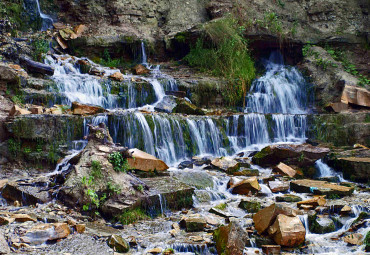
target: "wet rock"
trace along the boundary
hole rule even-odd
[[[212,176],[205,172],[193,171],[175,171],[177,172],[173,172],[173,177],[181,182],[186,184],[197,188],[203,190],[207,188],[213,188],[214,186],[214,182]]]
[[[150,70],[144,66],[140,64],[136,65],[133,69],[134,74],[139,75],[149,74],[150,72]]]
[[[37,222],[37,219],[34,218],[27,214],[14,214],[11,216],[15,221],[20,222],[25,222],[30,221]]]
[[[0,254],[10,254],[10,252],[11,252],[7,242],[4,236],[3,231],[0,231]]]
[[[296,170],[295,170],[289,166],[281,162],[274,168],[274,169],[279,172],[290,177],[295,177],[296,173],[297,173]]]
[[[352,208],[350,206],[346,205],[340,210],[340,214],[342,215],[349,214],[352,212]]]
[[[296,210],[281,204],[273,204],[259,211],[253,216],[253,220],[255,224],[255,227],[259,234],[260,234],[266,231],[271,224],[273,224],[277,216],[281,214],[292,217],[294,217],[298,214]]]
[[[276,218],[275,222],[272,225],[268,230],[269,235],[273,237],[274,241],[278,244],[282,246],[289,247],[295,247],[300,245],[305,242],[305,237],[306,231],[301,221],[297,216],[293,217],[284,215],[280,213]]]
[[[35,186],[31,184],[33,183],[28,183],[8,182],[2,191],[2,196],[9,201],[13,202],[16,201],[22,201],[23,205],[29,205],[39,203],[43,203],[50,202],[52,199],[51,195],[46,191],[43,191],[43,187]]]
[[[270,166],[281,162],[285,163],[289,165],[304,166],[308,166],[313,165],[315,161],[322,158],[327,155],[331,151],[327,148],[313,146],[309,144],[292,145],[286,144],[282,144],[280,145],[274,145],[268,146],[263,149],[255,155],[253,156],[252,161],[256,164],[263,166]]]
[[[330,103],[327,105],[326,105],[324,109],[329,112],[334,112],[338,113],[348,111],[349,107],[348,104],[347,104],[340,102],[333,102],[335,103]]]
[[[224,218],[228,218],[233,216],[227,212],[214,207],[210,209],[209,212]]]
[[[309,215],[309,228],[312,233],[322,234],[327,233],[334,232],[335,230],[335,226],[334,222],[331,218],[324,216],[318,216],[315,214],[313,215]]]
[[[343,90],[341,99],[341,103],[358,105],[359,106],[370,107],[370,91],[365,88],[364,88],[353,86],[346,85]]]
[[[151,249],[148,251],[148,253],[153,254],[158,254],[162,253],[163,249],[159,247]]]
[[[242,255],[245,246],[249,244],[249,239],[248,234],[240,225],[237,221],[233,220],[226,226],[222,226],[217,229],[213,232],[213,238],[216,244],[216,247],[218,254],[233,255]]]
[[[264,254],[269,255],[280,255],[281,253],[281,246],[279,245],[262,245],[262,250]]]
[[[320,195],[335,196],[348,196],[352,194],[354,189],[353,187],[348,187],[322,181],[303,179],[304,180],[300,180],[292,181],[290,184],[290,189],[293,191],[300,193],[312,193]]]
[[[212,159],[208,157],[204,157],[195,156],[193,157],[192,158],[192,162],[195,164],[193,165],[199,166],[211,164]]]
[[[77,39],[76,38],[78,37],[74,32],[73,30],[67,27],[68,28],[66,28],[59,30],[59,33],[61,37],[65,40]]]
[[[205,115],[205,112],[201,109],[191,103],[184,98],[178,98],[174,96],[169,96],[167,95],[163,97],[163,99],[155,106],[155,110],[159,112],[172,113],[179,113],[193,115]]]
[[[14,222],[14,218],[12,218],[5,216],[0,216],[0,226],[9,224],[10,223]]]
[[[261,190],[261,188],[256,177],[253,177],[246,179],[234,184],[230,187],[232,195],[233,194],[248,195],[250,192],[255,193]]]
[[[364,238],[362,234],[358,233],[353,233],[349,235],[348,235],[343,238],[343,241],[349,244],[354,245],[362,245],[363,243],[363,238]]]
[[[76,115],[93,115],[106,112],[107,111],[103,108],[99,106],[88,105],[86,104],[82,104],[78,102],[72,102],[72,106],[71,109],[73,114]]]
[[[31,114],[31,112],[26,109],[24,109],[18,106],[19,105],[14,105],[11,109],[9,113],[9,116],[13,116],[24,115]]]
[[[301,197],[289,194],[286,194],[282,196],[278,196],[274,199],[276,199],[276,202],[288,202],[292,203],[293,202],[297,202],[302,201],[302,198]]]
[[[114,234],[108,240],[108,245],[115,251],[116,251],[120,253],[124,253],[128,252],[130,248],[128,243],[122,237],[122,236]]]
[[[261,208],[261,203],[257,201],[251,200],[243,200],[239,203],[238,207],[243,209],[250,213],[257,213]]]
[[[23,242],[35,245],[44,243],[44,242],[52,240],[56,240],[64,238],[66,238],[71,232],[67,223],[52,223],[48,224],[40,224],[26,231],[25,235],[21,238],[22,242]]]
[[[29,73],[36,73],[46,75],[50,75],[51,77],[54,73],[54,69],[48,65],[28,59],[27,57],[21,57],[20,60],[21,65],[25,67]]]
[[[203,231],[206,226],[207,223],[205,218],[199,216],[199,215],[196,215],[192,216],[184,217],[180,222],[180,226],[185,227],[187,232],[198,232]]]
[[[43,112],[43,107],[41,106],[32,106],[34,107],[30,107],[29,109],[32,114],[42,114]]]
[[[122,73],[120,72],[116,72],[108,77],[111,79],[117,81],[123,81],[124,79],[124,77]]]
[[[284,192],[289,190],[289,182],[279,181],[269,181],[268,184],[270,189],[273,193]]]
[[[131,169],[134,169],[147,172],[148,171],[164,171],[168,169],[169,168],[166,164],[166,163],[159,159],[158,159],[154,156],[142,151],[135,148],[136,149],[130,149],[129,152],[131,153],[132,157],[127,159],[129,165]]]
[[[86,228],[85,224],[76,224],[75,228],[76,228],[77,233],[81,233],[80,234],[84,233]]]
[[[224,171],[228,173],[232,173],[236,171],[240,168],[240,163],[237,161],[229,157],[224,157],[220,158],[217,158],[213,160],[212,159],[211,165],[217,169]]]
[[[300,208],[303,206],[301,205],[308,205],[312,206],[312,209],[316,208],[318,206],[324,206],[326,204],[326,200],[323,196],[319,196],[312,199],[301,201],[297,203],[297,207]]]
[[[185,161],[181,162],[178,166],[179,169],[192,168],[193,168],[193,162],[191,161]]]
[[[259,176],[259,170],[255,169],[250,169],[241,167],[238,171],[231,173],[232,175],[237,176]]]

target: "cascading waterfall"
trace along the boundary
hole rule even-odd
[[[338,177],[339,181],[342,182],[347,181],[343,178],[342,174],[337,172],[326,164],[320,159],[321,160],[319,160],[315,162],[315,166],[318,170],[319,172],[319,176],[317,177]]]
[[[54,22],[54,20],[49,16],[45,14],[41,11],[39,0],[35,0],[37,5],[37,9],[40,16],[43,22],[42,23],[41,31],[45,31],[49,28],[51,27]]]

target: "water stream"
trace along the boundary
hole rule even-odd
[[[54,22],[52,18],[48,15],[44,14],[41,10],[39,0],[35,0],[37,5],[37,9],[40,16],[42,20],[42,24],[41,31],[45,31],[51,27]]]

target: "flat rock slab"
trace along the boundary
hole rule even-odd
[[[12,202],[17,201],[22,202],[23,205],[30,205],[38,203],[43,203],[50,202],[52,199],[48,191],[42,191],[43,187],[31,186],[30,184],[24,185],[26,184],[20,184],[16,182],[11,182],[6,184],[2,191],[2,196],[7,200]]]
[[[304,180],[300,180],[292,181],[290,184],[290,189],[293,191],[300,193],[309,193],[327,195],[349,196],[353,193],[354,189],[353,187],[342,186],[324,181],[311,180],[307,179],[302,179]]]

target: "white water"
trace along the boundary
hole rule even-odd
[[[44,31],[45,31],[49,28],[50,28],[53,23],[54,23],[53,19],[49,16],[45,14],[42,12],[40,7],[39,0],[35,0],[37,5],[38,12],[43,21],[41,30]]]
[[[315,162],[315,166],[319,171],[319,176],[317,177],[338,177],[338,178],[340,182],[344,182],[346,181],[343,177],[341,173],[337,172],[333,169],[330,167],[320,159],[321,160],[319,160]]]

